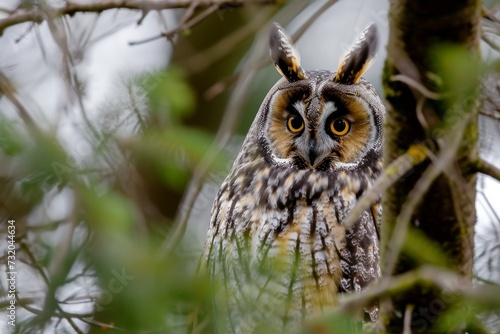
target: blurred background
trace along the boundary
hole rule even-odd
[[[0,332],[33,333],[122,331],[156,333],[184,332],[189,312],[197,305],[209,304],[213,289],[205,277],[194,275],[207,229],[213,197],[226,175],[263,98],[279,76],[269,60],[268,33],[271,22],[278,21],[295,39],[304,69],[336,69],[340,58],[369,23],[377,23],[382,36],[377,59],[365,76],[383,96],[381,81],[388,31],[388,0],[314,1],[294,0],[252,5],[195,8],[144,12],[124,9],[108,10],[101,13],[77,13],[71,16],[49,15],[61,4],[56,1],[13,1],[0,2],[0,22],[22,11],[37,10],[47,17],[42,23],[24,22],[4,29],[0,38],[0,217],[1,272],[6,272],[7,221],[14,218],[16,226],[17,307],[17,327],[8,326],[3,312],[8,304],[6,275],[0,275]],[[478,180],[476,246],[476,272],[478,279],[500,282],[500,183],[481,175]],[[481,157],[498,166],[500,159],[500,123],[481,118]],[[484,42],[481,53],[486,60],[498,59],[498,52]],[[495,1],[486,1],[484,6],[493,7]]]

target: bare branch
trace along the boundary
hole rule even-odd
[[[499,181],[500,181],[500,168],[497,167],[491,164],[484,160],[481,159],[476,162],[474,167],[479,173],[487,175]]]
[[[110,323],[106,323],[98,321],[92,318],[81,318],[80,320],[90,325],[101,328],[103,330],[113,329],[115,330],[122,331],[126,331],[127,329],[115,326],[114,324]]]
[[[86,3],[66,1],[64,6],[52,9],[55,15],[73,15],[77,13],[83,13],[87,12],[98,13],[113,9],[119,9],[140,10],[144,12],[153,11],[158,11],[168,9],[188,8],[191,4],[193,0],[106,0],[101,0]],[[40,23],[46,20],[47,14],[39,9],[30,9],[32,10],[18,11],[5,18],[0,20],[0,37],[7,27],[26,22],[31,22]],[[198,8],[205,7],[230,5],[233,7],[251,4],[261,5],[272,4],[276,4],[278,0],[234,0],[230,1],[224,0],[199,0]]]

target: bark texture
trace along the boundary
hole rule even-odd
[[[393,81],[394,75],[402,74],[431,91],[435,91],[435,76],[429,75],[433,70],[429,52],[436,46],[444,44],[457,44],[475,52],[479,50],[480,24],[480,0],[392,0],[389,14],[390,32],[388,47],[388,56],[384,73],[384,86],[388,109],[385,137],[384,157],[386,166],[416,143],[424,143],[435,153],[438,147],[434,130],[442,124],[447,107],[444,103],[430,99],[417,85],[408,85],[400,81]],[[465,129],[456,158],[447,171],[438,177],[415,209],[411,222],[410,230],[418,230],[442,250],[448,260],[447,267],[470,278],[472,273],[473,247],[473,235],[475,220],[475,174],[467,171],[467,162],[477,157],[477,120],[472,120]],[[438,289],[421,286],[416,287],[382,304],[382,317],[387,333],[403,333],[404,314],[409,304],[413,307],[411,327],[413,333],[438,333],[434,326],[435,321],[450,305]],[[390,251],[389,238],[406,199],[431,162],[425,162],[387,191],[383,199],[383,259]],[[397,274],[414,269],[419,263],[403,253],[399,258],[395,270],[384,275]],[[422,105],[419,117],[417,104]]]

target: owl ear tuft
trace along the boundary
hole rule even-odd
[[[357,42],[345,56],[340,60],[338,69],[333,81],[344,84],[356,84],[362,75],[372,64],[377,50],[378,42],[378,30],[376,24],[372,24],[366,28],[360,36]]]
[[[302,69],[300,65],[300,56],[294,47],[289,38],[284,30],[276,21],[271,28],[270,37],[270,54],[274,65],[280,74],[286,78],[290,82],[307,79],[307,77]]]

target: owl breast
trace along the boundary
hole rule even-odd
[[[224,286],[229,305],[228,310],[233,327],[241,329],[242,324],[250,328],[261,322],[282,330],[294,325],[308,316],[328,309],[336,305],[339,292],[359,291],[379,275],[379,244],[373,215],[367,210],[352,228],[346,229],[342,222],[380,171],[381,163],[374,159],[354,170],[343,170],[334,173],[314,170],[296,170],[267,164],[263,157],[233,170],[221,187],[214,204],[204,258],[211,275],[219,280]],[[272,311],[260,312],[262,304],[267,304]]]

